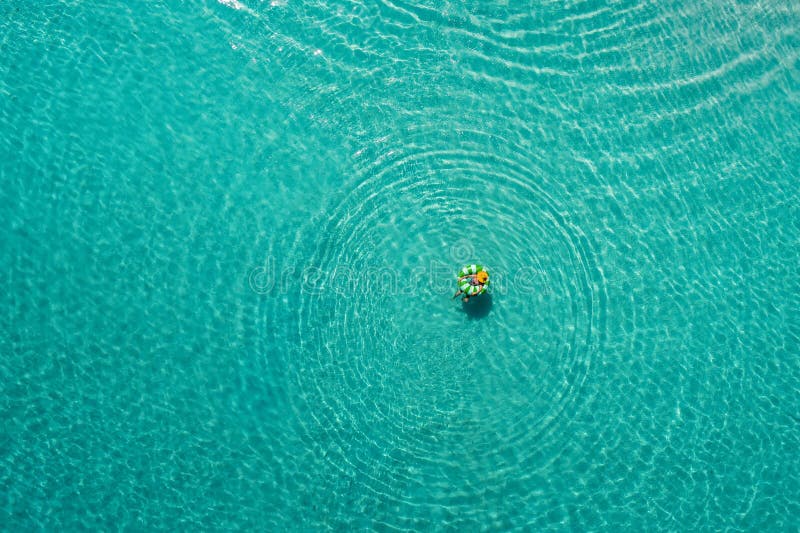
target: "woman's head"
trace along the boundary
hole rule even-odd
[[[477,273],[476,278],[480,283],[484,283],[485,284],[488,280],[488,273],[484,271],[481,271]]]

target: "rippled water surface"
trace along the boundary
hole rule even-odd
[[[0,209],[3,223],[0,339],[0,528],[11,530],[357,529],[796,530],[800,525],[800,150],[800,10],[796,2],[528,2],[239,0],[134,3],[12,0],[0,4]],[[457,268],[474,261],[491,268],[494,292],[464,304],[452,298]]]

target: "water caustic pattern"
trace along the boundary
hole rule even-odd
[[[268,529],[491,530],[504,529],[637,530],[794,530],[800,527],[800,342],[800,217],[797,187],[800,164],[800,9],[790,2],[354,2],[207,0],[187,3],[3,3],[0,10],[0,210],[6,222],[1,350],[0,524],[9,529]],[[460,266],[481,263],[492,271],[492,292],[465,303],[451,298]]]

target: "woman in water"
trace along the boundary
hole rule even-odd
[[[458,280],[459,284],[465,280],[469,280],[470,285],[475,286],[482,287],[488,280],[488,275],[485,271],[481,271],[476,274],[461,276]],[[455,298],[465,292],[459,289],[454,295],[453,298]],[[468,294],[464,294],[463,302],[468,302],[470,297]]]

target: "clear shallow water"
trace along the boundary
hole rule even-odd
[[[784,3],[549,3],[538,5],[380,2],[376,5],[211,0],[126,7],[123,3],[7,2],[0,7],[0,212],[4,221],[0,403],[4,428],[0,440],[1,524],[8,529],[132,528],[389,529],[692,529],[795,530],[800,516],[800,430],[798,145],[800,10]],[[468,260],[489,264],[496,279],[493,297],[464,306],[451,299],[454,271]]]

